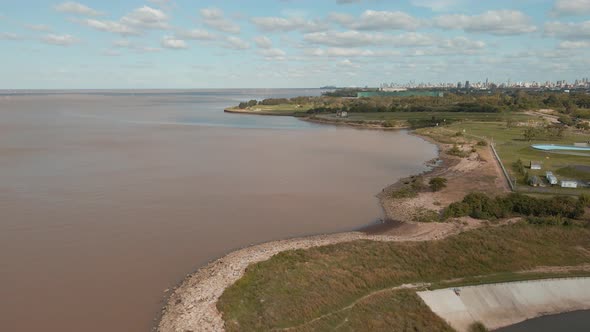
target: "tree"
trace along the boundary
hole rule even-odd
[[[524,139],[528,141],[530,141],[538,137],[539,133],[539,129],[538,131],[537,128],[527,128],[523,133]]]
[[[429,182],[429,185],[432,191],[436,192],[441,190],[446,187],[447,179],[442,177],[434,177],[436,178],[432,178]]]
[[[240,108],[238,109],[246,109],[248,107],[248,103],[244,102],[240,102],[238,107]]]
[[[252,100],[248,101],[248,107],[256,106],[258,103],[256,100]]]

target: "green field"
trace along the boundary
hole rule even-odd
[[[573,165],[590,166],[590,157],[555,153],[540,151],[532,148],[530,144],[537,144],[541,143],[570,145],[576,142],[584,142],[590,140],[590,134],[567,130],[563,138],[548,140],[538,140],[528,141],[524,140],[523,135],[524,128],[518,127],[508,128],[505,123],[500,122],[494,123],[468,122],[462,122],[460,123],[455,123],[447,127],[450,131],[461,132],[465,131],[465,135],[472,135],[477,138],[481,137],[494,142],[499,155],[508,171],[518,180],[518,190],[538,192],[545,192],[555,194],[576,194],[589,190],[587,189],[567,189],[555,187],[535,188],[529,186],[524,183],[521,176],[512,167],[513,163],[520,159],[527,166],[533,161],[539,161],[543,163],[542,170],[533,170],[527,169],[530,175],[537,175],[543,178],[546,171],[553,171],[560,178],[558,170]],[[579,180],[585,180],[583,179],[572,178]]]
[[[539,266],[574,266],[590,263],[586,250],[590,250],[590,230],[586,228],[557,226],[534,226],[521,223],[507,226],[489,227],[460,234],[444,240],[424,242],[384,242],[358,241],[310,249],[283,252],[266,261],[251,265],[242,278],[224,292],[217,305],[223,316],[228,331],[249,330],[263,331],[295,327],[299,331],[324,330],[353,330],[410,331],[449,330],[448,326],[432,313],[415,294],[415,290],[401,290],[394,287],[410,283],[434,283],[435,288],[457,283],[497,282],[523,279],[523,275],[513,272],[533,269]],[[526,278],[542,278],[556,275],[537,273]],[[573,275],[588,275],[587,271],[571,271]]]
[[[391,120],[397,120],[406,121],[412,119],[430,119],[434,117],[438,119],[445,119],[457,121],[481,121],[485,122],[494,121],[505,121],[509,119],[516,121],[525,121],[531,118],[531,116],[520,113],[483,113],[479,112],[475,113],[465,112],[382,112],[380,113],[351,113],[348,118],[351,120],[382,120],[386,121]],[[319,117],[331,118],[335,118],[335,114],[331,114],[327,115],[322,115]]]

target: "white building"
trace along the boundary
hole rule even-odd
[[[577,181],[565,180],[563,180],[560,182],[560,186],[563,188],[577,188],[578,184]]]
[[[554,185],[558,184],[558,179],[554,176],[552,172],[548,171],[547,173],[546,171],[546,178],[548,182],[552,185]]]
[[[541,170],[542,168],[542,163],[537,161],[531,161],[530,164],[530,169],[533,170]]]

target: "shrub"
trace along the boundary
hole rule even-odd
[[[397,126],[397,122],[394,120],[387,120],[382,122],[382,126],[386,128],[392,128]]]
[[[454,144],[452,148],[447,151],[448,154],[451,155],[463,158],[464,156],[465,158],[467,154],[463,151],[455,144]]]
[[[441,190],[446,187],[447,179],[442,177],[434,177],[436,178],[432,178],[429,182],[429,185],[432,191],[436,192]]]
[[[490,331],[480,322],[475,322],[470,325],[468,329],[469,332],[485,332]]]
[[[413,220],[417,222],[427,223],[430,222],[435,222],[440,221],[440,217],[439,213],[433,210],[422,208],[418,208],[413,217]]]
[[[477,142],[477,145],[480,146],[487,146],[488,144],[485,140],[481,140]]]
[[[548,199],[536,198],[517,193],[512,193],[505,196],[492,198],[482,193],[471,193],[464,197],[463,201],[453,203],[446,208],[443,214],[445,218],[456,217],[470,216],[477,219],[483,219],[490,220],[515,216],[551,217],[555,217],[577,219],[583,216],[586,198],[576,200],[570,197],[560,196],[556,196]]]
[[[529,224],[540,225],[547,225],[556,226],[560,225],[567,226],[571,224],[570,219],[559,216],[551,216],[541,217],[529,216],[526,220]]]
[[[583,206],[583,207],[587,207],[590,206],[590,195],[584,193],[579,196],[578,199],[579,204]]]

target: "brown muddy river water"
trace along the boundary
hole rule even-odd
[[[254,243],[309,234],[351,230],[370,223],[382,215],[374,194],[401,177],[425,170],[424,162],[436,156],[435,146],[404,132],[385,132],[316,125],[290,118],[223,114],[223,108],[253,98],[282,97],[319,94],[319,90],[211,90],[207,91],[185,91],[18,93],[0,91],[0,331],[149,331],[160,310],[165,290],[180,281],[186,274],[231,250]]]

